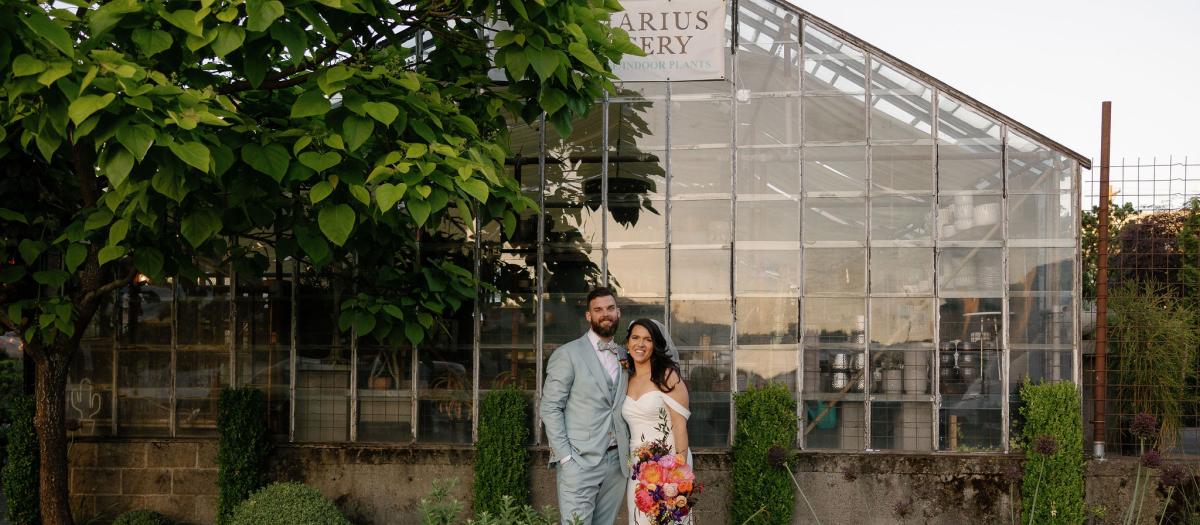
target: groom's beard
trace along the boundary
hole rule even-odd
[[[606,326],[602,324],[607,318],[598,322],[594,320],[590,322],[591,330],[601,337],[604,338],[611,338],[615,333],[618,322],[618,319],[611,320],[611,323]]]

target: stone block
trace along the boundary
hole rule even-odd
[[[97,466],[103,468],[144,468],[146,464],[146,457],[147,443],[126,442],[117,442],[115,443],[100,443],[97,449]]]
[[[145,500],[143,496],[131,495],[102,495],[95,497],[95,508],[98,515],[111,518],[123,513],[145,507]]]
[[[147,462],[147,467],[174,468],[189,468],[196,467],[198,444],[193,442],[158,442],[149,444]]]
[[[128,494],[149,495],[170,494],[172,489],[172,475],[170,469],[125,469],[122,474],[122,494]]]
[[[71,477],[71,493],[76,495],[95,494],[121,494],[121,469],[86,468],[84,469],[73,469]],[[103,512],[102,508],[97,510]]]
[[[216,519],[218,504],[218,496],[213,496],[199,495],[195,497],[195,505],[193,515],[189,520],[193,523],[215,523]]]
[[[172,493],[178,495],[217,495],[217,469],[177,469],[173,470]]]
[[[158,512],[177,522],[184,523],[212,523],[212,521],[198,521],[194,519],[196,496],[186,495],[156,495],[145,497],[145,504],[144,508]]]
[[[94,443],[83,443],[77,442],[72,444],[68,448],[68,463],[71,468],[80,468],[93,467],[97,466],[97,452],[98,444]]]
[[[197,444],[197,461],[196,466],[200,468],[217,468],[218,444],[216,441],[210,441],[208,442],[202,442]]]

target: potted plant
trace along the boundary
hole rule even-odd
[[[880,352],[875,361],[876,366],[881,370],[882,392],[889,394],[899,394],[903,393],[903,375],[904,363],[903,352],[894,350]]]

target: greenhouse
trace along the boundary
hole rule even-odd
[[[330,271],[273,258],[268,244],[252,238],[236,241],[259,251],[274,270],[266,280],[241,280],[235,266],[212,265],[207,278],[140,281],[122,291],[95,326],[73,368],[67,409],[75,435],[162,438],[215,436],[217,399],[225,386],[257,386],[267,393],[271,430],[282,443],[468,444],[474,440],[480,395],[513,384],[538,400],[545,361],[556,347],[585,332],[582,300],[594,285],[617,290],[624,324],[640,316],[664,319],[682,353],[682,370],[691,395],[690,439],[696,447],[728,447],[733,437],[733,393],[770,382],[785,383],[799,402],[797,443],[808,450],[1007,452],[1019,385],[1026,379],[1080,382],[1079,180],[1089,160],[823,20],[770,0],[741,0],[728,8],[718,79],[622,83],[563,139],[551,123],[513,124],[509,170],[541,208],[518,219],[514,234],[503,238],[495,226],[477,227],[466,244],[421,246],[461,253],[487,285],[433,339],[415,348],[386,348],[338,327],[338,304],[351,294]],[[532,409],[530,428],[541,427]]]

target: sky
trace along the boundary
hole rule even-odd
[[[790,0],[794,4],[897,57],[1071,149],[1099,162],[1101,102],[1112,100],[1112,158],[1115,165],[1122,157],[1148,164],[1154,156],[1163,164],[1169,155],[1178,163],[1186,155],[1190,164],[1200,164],[1200,102],[1196,98],[1200,76],[1200,0],[1151,0],[1144,2],[1104,0],[1009,0],[1001,3],[957,0]]]

